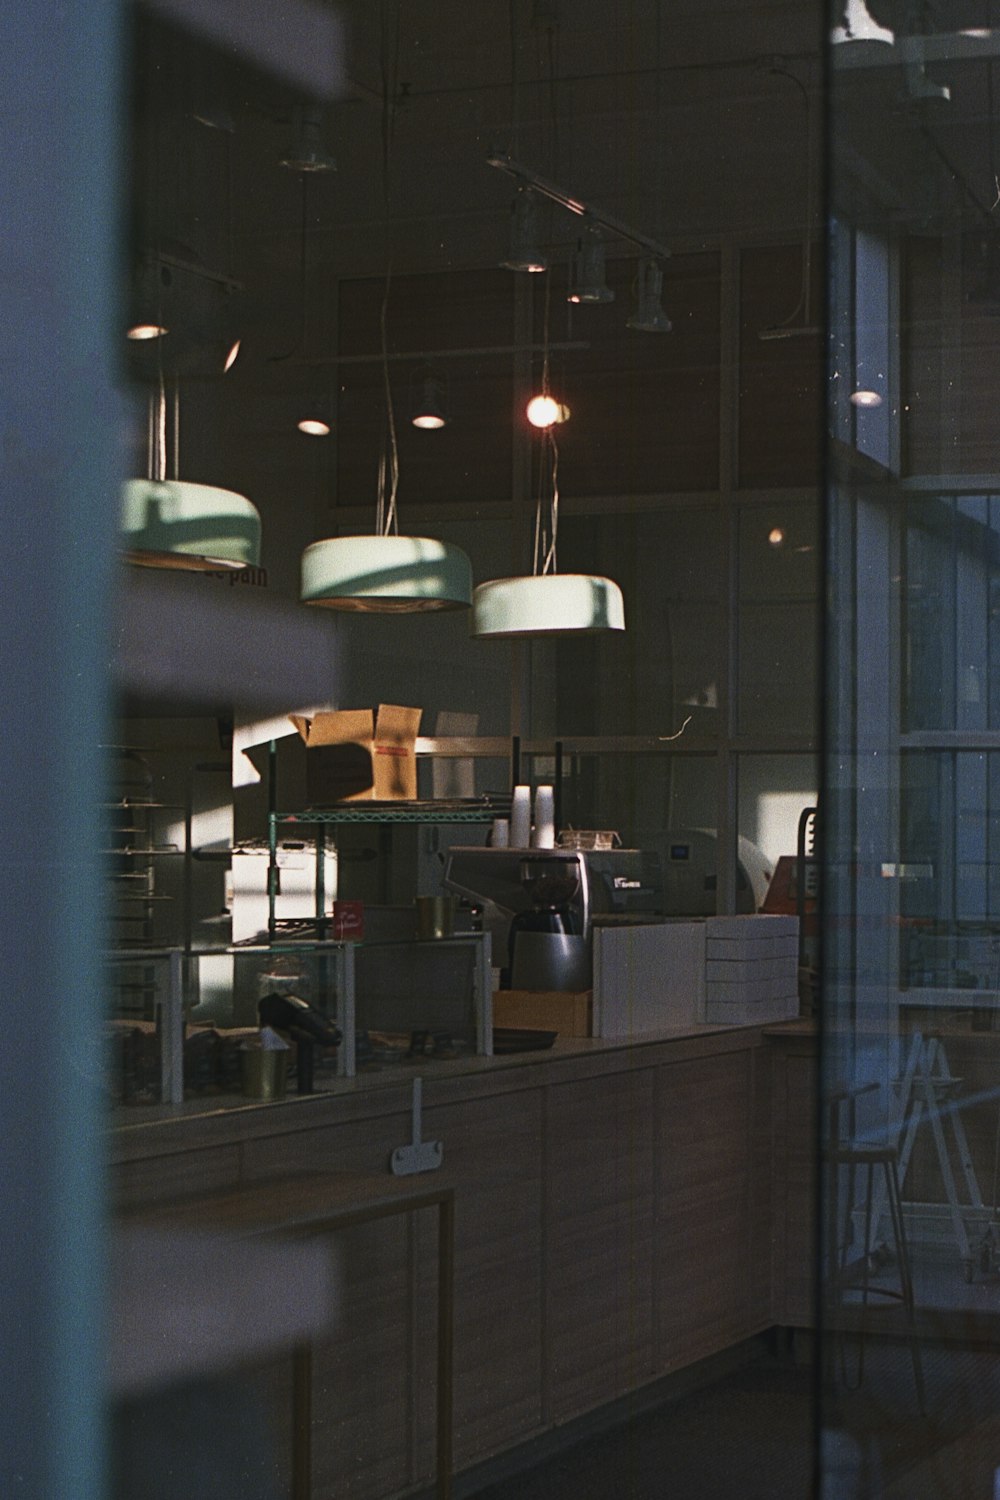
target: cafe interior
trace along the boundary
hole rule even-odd
[[[589,1496],[988,1497],[1000,1483],[1000,818],[1000,446],[994,417],[1000,380],[1000,17],[992,0],[367,0],[95,0],[85,25],[42,3],[10,21],[11,111],[21,147],[2,170],[18,234],[4,251],[17,358],[0,377],[18,575],[0,603],[17,649],[4,668],[11,985],[52,1022],[3,1063],[11,1135],[7,1387],[13,1391],[0,1458],[11,1492],[99,1500]]]

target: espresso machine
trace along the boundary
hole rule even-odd
[[[447,851],[443,885],[484,908],[484,919],[493,933],[494,960],[502,966],[501,985],[518,989],[582,991],[592,986],[592,935],[595,924],[636,924],[659,920],[663,915],[663,886],[660,856],[655,852],[629,849],[523,849],[456,846]]]

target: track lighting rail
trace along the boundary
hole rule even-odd
[[[651,238],[597,209],[503,153],[493,153],[487,157],[487,164],[508,174],[522,185],[543,196],[574,215],[585,218],[590,224],[598,226],[617,238],[623,239],[639,247],[657,259],[667,259],[670,254],[669,249]]]
[[[190,259],[156,248],[149,254],[152,260],[222,286],[229,292],[243,291],[244,287],[243,283],[222,272],[217,271]]]
[[[436,362],[459,358],[521,355],[527,353],[544,353],[546,348],[550,351],[574,351],[591,349],[590,340],[575,340],[547,344],[494,345],[489,346],[392,352],[384,356],[381,352],[352,355],[331,354],[326,356],[319,355],[288,362],[319,366],[381,363],[384,358],[390,362],[428,360]]]

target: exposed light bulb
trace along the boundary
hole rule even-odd
[[[526,409],[526,415],[530,423],[537,428],[545,429],[567,420],[570,414],[569,408],[547,395],[537,395],[528,402]]]
[[[305,434],[315,436],[329,436],[331,429],[330,425],[323,420],[312,418],[305,418],[298,421],[297,425],[298,429]]]
[[[785,534],[783,529],[779,527],[773,527],[768,534],[768,541],[771,546],[776,548],[782,545],[785,539]]]

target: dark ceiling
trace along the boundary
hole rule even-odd
[[[248,489],[268,520],[280,514],[290,557],[323,526],[337,487],[336,444],[302,437],[294,428],[305,395],[324,385],[336,400],[365,377],[378,386],[381,294],[392,267],[385,336],[397,398],[413,371],[400,354],[421,348],[504,347],[518,336],[515,312],[471,314],[516,277],[496,269],[506,250],[513,181],[486,163],[490,152],[505,151],[603,213],[667,246],[675,257],[732,244],[793,246],[821,234],[825,143],[834,127],[833,206],[837,212],[932,233],[945,213],[989,230],[997,183],[992,125],[995,37],[955,38],[961,27],[983,27],[990,5],[870,4],[873,18],[899,31],[896,47],[862,42],[824,52],[821,9],[809,0],[515,0],[507,4],[469,4],[467,0],[346,0],[322,12],[340,25],[329,61],[331,97],[318,101],[231,45],[210,42],[175,17],[187,0],[149,0],[131,13],[131,259],[158,249],[176,257],[174,294],[196,306],[194,332],[204,335],[219,312],[243,341],[237,365],[223,379],[215,345],[191,364],[170,339],[130,350],[133,372],[156,380],[156,360],[181,368],[181,475]],[[309,174],[284,167],[302,104],[319,111],[322,143],[337,169]],[[542,223],[558,301],[580,224],[571,214],[548,206]],[[638,251],[612,235],[607,251],[626,292]],[[452,366],[452,384],[495,379],[486,355]],[[276,50],[296,15],[292,7],[265,7]],[[560,310],[557,337],[587,341],[584,309],[569,329]],[[140,397],[135,427],[138,464],[146,433]],[[449,291],[455,316],[430,312]],[[339,495],[340,507],[360,504],[362,496]],[[266,25],[256,51],[270,44]]]

